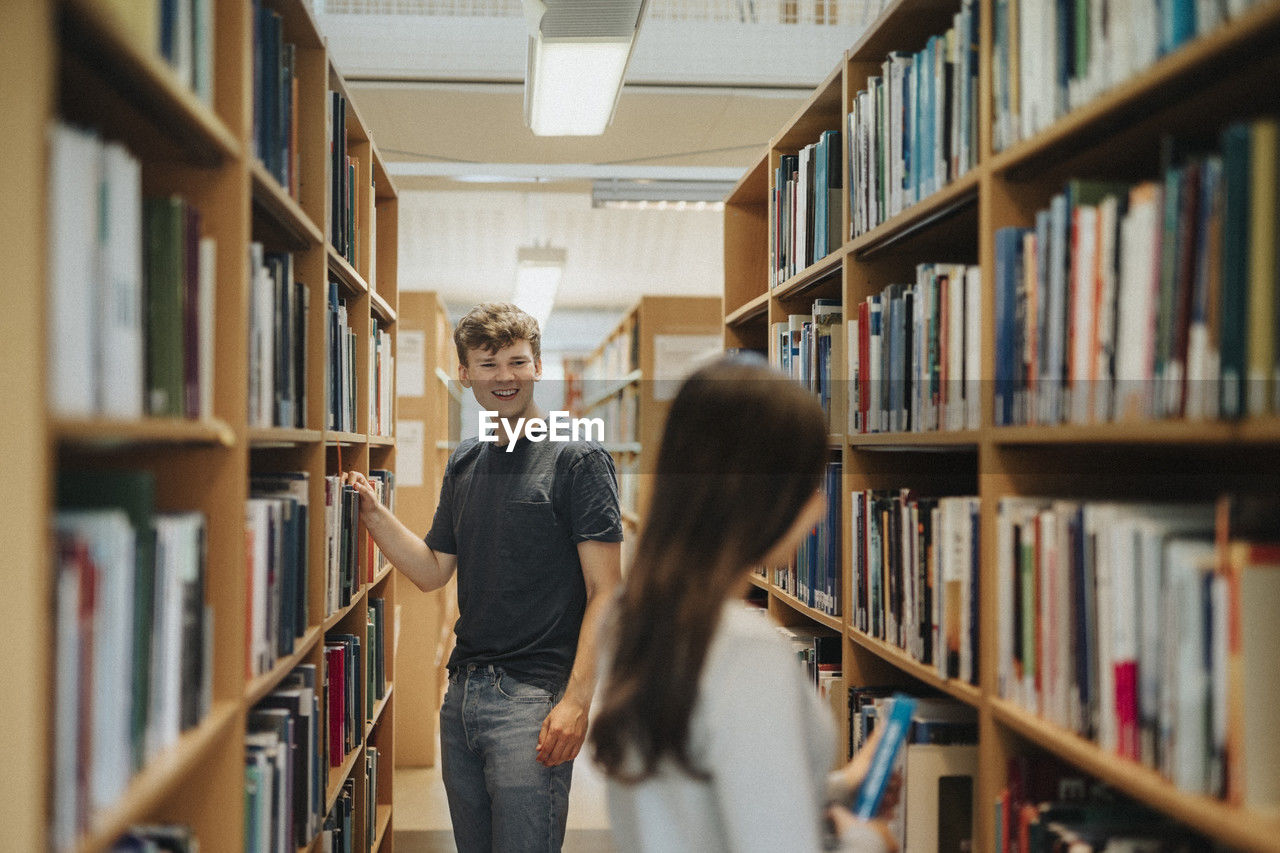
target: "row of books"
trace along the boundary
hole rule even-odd
[[[365,717],[371,719],[373,715],[375,704],[387,696],[387,682],[385,664],[385,652],[386,624],[385,599],[379,596],[371,596],[368,601],[368,607],[365,630],[365,647],[367,651],[365,697]]]
[[[251,427],[287,427],[306,428],[306,388],[307,318],[309,313],[310,291],[307,285],[295,280],[293,255],[288,253],[267,253],[259,243],[250,243],[249,278],[251,289],[249,304],[249,327],[248,422]]]
[[[329,475],[325,478],[325,535],[326,559],[325,614],[331,614],[349,605],[362,584],[362,574],[359,559],[359,496],[353,486],[342,484],[340,475]]]
[[[340,295],[340,286],[337,281],[329,281],[328,312],[326,344],[326,386],[328,390],[326,410],[326,429],[344,432],[356,432],[356,334],[351,324],[354,319],[348,311],[348,300]]]
[[[604,387],[600,383],[618,380],[639,369],[639,354],[638,319],[627,323],[619,332],[608,339],[603,346],[600,353],[586,362],[583,374],[585,393],[590,398],[592,387]]]
[[[296,46],[283,40],[283,22],[281,16],[258,0],[253,1],[253,100],[252,153],[288,194],[296,198],[299,192],[298,117],[298,83],[296,67]]]
[[[369,434],[381,436],[391,436],[393,431],[394,373],[395,366],[394,345],[391,333],[385,329],[378,327],[373,330],[370,342],[369,362],[371,366],[369,380]]]
[[[326,634],[324,647],[328,760],[331,767],[339,767],[351,751],[359,747],[364,738],[365,704],[362,700],[362,691],[365,687],[363,648],[363,640],[354,634],[332,631]]]
[[[838,299],[821,298],[814,300],[810,314],[790,314],[786,320],[773,324],[770,338],[769,363],[816,394],[827,418],[829,433],[844,434],[848,407],[848,386],[837,373],[846,362],[846,332],[841,304]]]
[[[977,429],[981,415],[981,268],[954,264],[919,264],[915,284],[892,284],[863,301],[849,323],[850,416],[854,433]]]
[[[380,752],[374,745],[366,748],[364,775],[366,808],[365,813],[365,848],[372,849],[377,838],[377,819],[378,787],[377,783],[380,759]]]
[[[1280,124],[1270,118],[1228,127],[1221,137],[1221,154],[1175,158],[1169,143],[1162,179],[1133,185],[1076,180],[1037,214],[1035,228],[1000,228],[996,238],[996,420],[998,424],[1084,422],[1160,418],[1223,418],[1280,413],[1280,342],[1277,331],[1276,173],[1280,155]]]
[[[247,538],[249,619],[246,634],[247,673],[250,677],[270,671],[278,659],[292,654],[295,639],[305,633],[308,623],[309,513],[310,475],[303,470],[274,473],[254,473],[250,479],[250,497],[246,503],[246,534]]]
[[[888,817],[889,828],[901,850],[961,851],[972,848],[974,816],[974,797],[978,771],[977,714],[975,709],[949,698],[912,696],[912,711],[893,769],[901,778],[898,801]],[[885,719],[898,688],[872,685],[848,688],[849,745],[851,754],[860,748]]]
[[[307,846],[320,830],[324,814],[328,766],[326,759],[327,740],[323,729],[320,700],[321,682],[315,664],[303,664],[296,667],[249,712],[246,742],[246,786],[245,851],[286,851]]]
[[[770,242],[771,286],[775,287],[842,246],[841,205],[843,186],[841,134],[839,130],[825,130],[817,141],[801,148],[797,154],[782,154],[774,178]]]
[[[55,588],[52,618],[55,636],[52,795],[50,838],[55,849],[70,849],[99,812],[114,805],[138,771],[207,715],[211,700],[213,614],[205,601],[205,517],[198,512],[155,512],[155,478],[145,472],[62,472],[57,483]]]
[[[1008,759],[1006,785],[995,800],[995,853],[1052,853],[1063,850],[1091,853],[1134,851],[1181,851],[1203,853],[1217,848],[1165,817],[1112,791],[1052,757],[1019,755]]]
[[[850,177],[850,237],[864,233],[942,188],[973,168],[977,162],[979,5],[972,0],[965,0],[954,17],[954,25],[945,34],[931,37],[919,53],[892,52],[882,64],[881,75],[869,77],[866,88],[856,94],[848,118],[848,165]]]
[[[329,167],[330,189],[330,207],[329,240],[338,253],[353,265],[356,263],[359,222],[356,213],[357,178],[360,173],[360,160],[349,154],[347,146],[347,99],[340,92],[330,91],[329,111],[327,115],[330,150]]]
[[[592,418],[598,417],[604,420],[604,443],[633,443],[638,441],[639,428],[640,395],[639,386],[631,385],[583,415]],[[591,388],[593,383],[588,383],[586,387]]]
[[[111,845],[110,853],[199,853],[198,840],[189,826],[176,824],[140,824],[131,827]]]
[[[1145,2],[1121,5],[1100,0],[998,0],[994,10],[993,90],[995,115],[993,145],[998,152],[1045,129],[1059,117],[1133,77],[1192,39],[1205,35],[1246,12],[1257,0],[1228,0],[1212,3],[1184,0],[1168,3]]]
[[[97,134],[57,122],[50,128],[49,220],[48,291],[48,392],[51,411],[58,416],[137,418],[148,415],[204,417],[212,413],[213,331],[216,245],[212,238],[201,238],[201,213],[178,196],[143,198],[141,165],[122,144],[103,141]]]
[[[1094,739],[1104,749],[1152,767],[1182,789],[1269,809],[1280,804],[1280,773],[1266,748],[1280,687],[1269,674],[1279,635],[1272,616],[1280,602],[1280,544],[1231,538],[1221,532],[1221,512],[1212,504],[1144,504],[1008,498],[1001,500],[997,524],[1000,618],[998,638],[999,693],[1058,725]],[[1215,535],[1229,543],[1219,550]]]
[[[843,467],[841,462],[831,462],[827,465],[822,487],[825,497],[825,515],[798,547],[794,564],[775,570],[775,583],[779,588],[795,597],[808,607],[828,615],[839,617],[842,613],[842,586],[841,582],[843,555],[841,534],[842,520]]]
[[[851,521],[855,543],[852,570],[854,597],[853,628],[897,646],[922,663],[936,667],[940,676],[976,684],[978,672],[979,499],[975,497],[924,497],[909,489],[853,491]]]
[[[822,701],[826,702],[832,710],[833,718],[838,718],[843,711],[845,685],[843,673],[842,648],[843,641],[840,635],[830,629],[820,626],[809,628],[796,625],[784,626],[772,621],[768,615],[767,593],[753,586],[751,594],[759,594],[759,598],[748,598],[746,605],[762,619],[770,619],[769,623],[789,645],[795,653],[797,660]]]
[[[213,70],[213,0],[104,0],[101,4],[115,19],[123,36],[141,51],[157,54],[168,63],[180,84],[192,90],[196,96],[207,104],[212,104],[214,79]]]
[[[355,814],[355,779],[348,778],[344,782],[333,807],[325,819],[319,848],[326,853],[356,853]]]

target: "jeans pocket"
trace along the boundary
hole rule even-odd
[[[496,681],[496,688],[498,693],[509,701],[530,703],[543,702],[549,702],[554,698],[551,690],[533,683],[518,680],[503,672]]]

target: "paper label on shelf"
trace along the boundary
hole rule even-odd
[[[421,487],[424,483],[423,472],[424,460],[424,422],[420,420],[406,420],[402,419],[397,421],[397,485],[404,487]]]
[[[424,397],[426,385],[425,334],[423,330],[412,330],[400,329],[398,335],[397,347],[396,394],[401,397]]]
[[[654,385],[653,389],[654,399],[661,401],[673,399],[681,383],[688,375],[707,363],[724,354],[723,338],[717,334],[670,334],[654,336]]]

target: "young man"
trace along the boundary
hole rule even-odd
[[[378,502],[365,477],[353,472],[345,476],[361,493],[361,520],[390,561],[422,590],[438,589],[458,570],[457,645],[449,661],[449,685],[441,711],[442,770],[459,853],[557,851],[563,842],[573,761],[584,741],[595,680],[597,623],[619,583],[621,528],[616,476],[611,456],[597,443],[517,440],[506,446],[520,418],[545,417],[534,402],[533,389],[541,375],[540,334],[535,320],[511,304],[478,305],[458,323],[454,336],[460,363],[457,375],[483,408],[498,416],[498,443],[464,440],[449,459],[431,531],[421,540]]]

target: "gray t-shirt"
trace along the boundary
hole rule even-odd
[[[617,481],[612,458],[597,442],[518,441],[510,454],[505,447],[471,438],[462,442],[447,463],[434,522],[424,541],[435,551],[457,555],[459,615],[455,628],[457,642],[448,666],[498,664],[516,677],[558,688],[566,682],[573,664],[586,600],[584,579],[576,545],[584,541],[621,542],[622,534]]]

